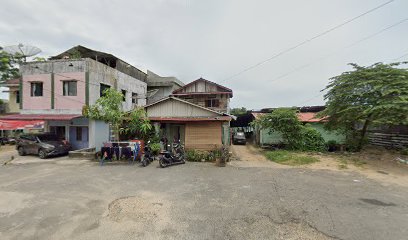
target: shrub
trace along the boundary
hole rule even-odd
[[[154,143],[150,144],[150,145],[153,155],[158,155],[160,151],[161,147],[160,143]]]
[[[301,150],[312,151],[325,151],[325,141],[321,134],[315,129],[309,126],[305,126],[301,131],[302,145],[300,148]]]
[[[338,143],[334,140],[329,140],[326,144],[328,151],[332,152],[337,150],[338,146]]]
[[[201,151],[192,149],[193,150],[187,150],[186,153],[186,160],[188,161],[195,162],[199,162],[203,161],[203,160],[207,162],[211,162],[215,161],[216,156],[217,156],[214,152],[214,151],[209,152],[205,151]]]
[[[408,147],[405,148],[400,151],[400,153],[403,155],[408,155]]]

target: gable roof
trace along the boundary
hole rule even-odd
[[[215,111],[211,109],[203,107],[199,105],[186,101],[176,97],[170,96],[159,100],[155,102],[144,106],[146,108],[147,108],[165,101],[172,99],[189,105],[205,110],[210,112],[215,113],[221,116],[224,115],[223,113]]]
[[[218,93],[229,94],[231,98],[233,95],[233,91],[230,89],[226,87],[211,81],[207,80],[203,78],[199,78],[199,79],[193,81],[178,89],[174,91],[173,90],[173,95],[187,95],[213,93],[211,94]],[[221,89],[221,91],[213,92],[183,92],[183,90],[185,90],[190,86],[200,81],[201,81],[202,81],[206,83],[214,85]]]

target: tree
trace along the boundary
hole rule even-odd
[[[108,123],[110,123],[114,131],[115,136],[119,137],[119,129],[123,121],[124,115],[122,104],[123,95],[119,92],[112,88],[108,88],[103,93],[104,95],[98,99],[94,105],[89,106],[89,108],[85,108],[84,114],[87,118],[98,120],[102,120]]]
[[[240,107],[242,108],[232,108],[230,112],[231,115],[236,115],[234,116],[242,115],[247,113],[247,109],[244,107]]]
[[[323,138],[319,132],[315,129],[309,126],[303,126],[299,120],[297,114],[297,108],[280,108],[273,110],[273,112],[262,116],[253,123],[259,126],[263,129],[268,129],[270,133],[274,132],[279,132],[282,136],[284,142],[287,146],[287,148],[294,150],[300,150],[323,151],[325,147],[325,142]]]
[[[22,61],[22,58],[17,56],[13,56],[7,53],[2,50],[2,47],[0,47],[0,83],[1,83],[7,80],[16,78],[20,77],[18,68],[16,65]]]
[[[396,125],[408,123],[408,73],[407,69],[397,67],[403,63],[393,63],[389,64],[377,63],[367,67],[360,66],[356,64],[349,64],[353,67],[352,71],[345,72],[338,76],[331,78],[329,83],[324,90],[329,90],[324,96],[326,103],[326,109],[318,115],[328,118],[327,128],[331,130],[339,130],[346,134],[347,142],[353,144],[356,150],[360,150],[365,140],[367,130],[370,126],[381,125]]]
[[[123,97],[122,93],[112,88],[104,90],[104,95],[97,100],[95,104],[84,109],[84,116],[85,116],[91,119],[100,120],[110,123],[114,131],[115,136],[117,136],[117,140],[119,140],[119,132],[130,133],[138,133],[144,136],[147,136],[152,127],[149,121],[143,108],[137,108],[129,112],[124,112],[122,107]]]
[[[143,139],[148,138],[149,134],[153,127],[150,123],[150,121],[147,117],[146,112],[143,107],[139,107],[133,110],[125,117],[126,119],[122,126],[121,131],[125,133],[135,133],[140,134]]]

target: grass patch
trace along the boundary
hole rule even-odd
[[[347,163],[348,165],[348,163],[346,159],[341,159],[338,167],[340,168],[338,169],[348,169]]]
[[[293,166],[302,165],[303,165],[312,163],[320,161],[316,158],[317,157],[300,155],[299,153],[283,150],[278,150],[274,151],[269,151],[265,153],[265,156],[270,160],[277,163]]]

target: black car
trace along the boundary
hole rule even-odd
[[[233,144],[241,144],[245,145],[246,143],[246,138],[244,132],[236,132],[233,136]]]
[[[0,137],[0,144],[2,145],[9,144],[11,145],[16,143],[16,142],[15,138],[11,137]]]
[[[71,150],[71,145],[67,141],[60,138],[56,135],[52,133],[41,133],[37,134],[29,134],[21,135],[18,139],[16,145],[16,149],[19,155],[23,156],[27,154],[33,154],[38,156],[43,159],[52,156],[67,154]]]

